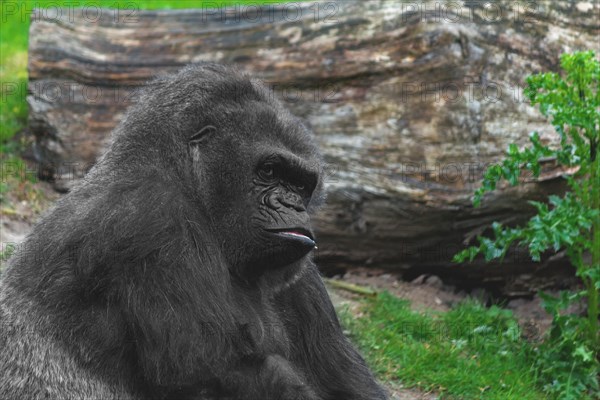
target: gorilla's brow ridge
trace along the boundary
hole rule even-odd
[[[276,163],[283,169],[285,178],[290,178],[295,181],[310,183],[311,186],[316,186],[318,179],[319,172],[311,163],[307,162],[302,158],[293,153],[280,150],[270,152],[267,156],[261,158],[261,163],[272,162]]]

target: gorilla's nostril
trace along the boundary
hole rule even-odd
[[[270,208],[274,210],[280,209],[282,205],[277,195],[275,194],[270,194],[264,197],[264,204]]]
[[[278,196],[278,199],[281,204],[289,208],[291,208],[299,212],[307,211],[304,205],[301,197],[297,194],[288,192]]]

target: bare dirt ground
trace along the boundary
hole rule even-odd
[[[413,309],[419,311],[430,310],[446,312],[454,305],[470,296],[472,297],[487,298],[484,291],[476,289],[467,293],[444,283],[439,277],[432,275],[422,275],[409,282],[402,280],[401,276],[374,268],[357,268],[346,272],[343,276],[333,277],[349,283],[369,287],[377,291],[386,290],[399,297],[410,301]],[[4,251],[7,245],[20,243],[43,213],[59,196],[48,183],[43,183],[25,185],[21,190],[12,191],[8,193],[0,209],[0,242]],[[535,295],[532,299],[515,299],[508,302],[503,306],[513,310],[523,328],[524,335],[532,340],[538,340],[550,325],[551,317],[542,309],[540,299]],[[394,400],[431,400],[439,398],[433,393],[425,393],[409,388],[404,388],[400,382],[385,382],[386,386]],[[357,295],[345,290],[329,287],[330,293],[335,306],[349,305],[350,310],[358,313]]]

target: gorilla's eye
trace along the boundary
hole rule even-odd
[[[275,167],[273,163],[265,163],[260,167],[259,171],[259,175],[264,179],[268,180],[272,179],[275,175]]]

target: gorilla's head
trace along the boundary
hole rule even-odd
[[[140,143],[133,135],[142,135],[147,146],[143,162],[165,180],[171,180],[197,214],[187,219],[210,226],[213,250],[222,252],[233,272],[254,274],[295,265],[315,247],[315,239],[310,223],[310,214],[322,200],[322,160],[310,132],[299,119],[290,114],[261,82],[231,68],[215,64],[201,64],[185,68],[176,75],[154,81],[142,94],[138,106],[134,106],[115,136],[112,152],[131,159],[141,152],[128,148],[128,143]]]

